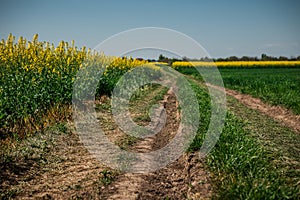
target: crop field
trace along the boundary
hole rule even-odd
[[[228,97],[228,104],[231,108],[226,120],[226,124],[219,141],[215,148],[208,157],[208,164],[217,176],[215,177],[217,181],[216,185],[222,197],[229,199],[235,198],[248,199],[267,199],[288,198],[287,191],[284,187],[290,184],[291,193],[296,192],[294,197],[299,197],[299,188],[297,185],[299,170],[299,153],[298,149],[299,133],[295,135],[287,130],[277,127],[270,120],[244,108],[235,100]],[[232,67],[218,67],[226,88],[235,89],[243,93],[252,95],[260,98],[269,104],[282,105],[298,114],[299,104],[293,102],[299,102],[300,93],[298,89],[299,85],[300,71],[298,67],[255,67],[248,68]],[[203,82],[203,78],[195,68],[185,66],[181,66],[176,69],[191,78],[193,87],[198,82]],[[191,149],[201,146],[201,138],[196,137],[193,144],[191,145]],[[205,102],[203,98],[207,92],[198,96],[201,98],[200,102]],[[286,158],[294,160],[294,164],[289,164]],[[200,88],[196,86],[196,92]],[[298,87],[292,87],[297,84]],[[208,102],[202,104],[208,105]],[[282,194],[276,197],[278,193]],[[282,99],[286,99],[285,103]],[[201,133],[197,136],[201,137]],[[284,155],[288,157],[283,158]]]
[[[133,67],[143,64],[145,62],[131,59],[110,57],[100,54],[91,52],[84,47],[80,49],[74,46],[74,40],[71,45],[63,41],[56,47],[46,42],[38,42],[38,35],[35,35],[32,41],[27,41],[21,37],[16,43],[14,40],[14,36],[10,35],[6,41],[2,40],[0,44],[0,63],[1,67],[0,74],[0,79],[1,83],[0,88],[0,103],[1,137],[5,137],[6,134],[16,134],[21,136],[25,133],[42,129],[54,119],[66,119],[67,115],[65,106],[71,105],[73,85],[76,74],[79,68],[83,68],[88,65],[87,60],[97,63],[101,63],[103,75],[99,83],[99,86],[97,91],[98,95],[111,93],[114,85],[121,76],[127,71]]]
[[[226,87],[236,90],[246,94],[250,94],[263,100],[264,101],[274,105],[281,105],[291,110],[296,114],[300,114],[300,68],[268,68],[258,69],[260,68],[252,69],[231,70],[224,68],[220,69],[221,74]]]
[[[300,66],[292,64],[289,67],[286,62],[284,66],[279,65],[282,62],[277,62],[278,66],[274,67],[274,64],[268,67],[260,67],[250,66],[250,63],[248,63],[247,67],[235,67],[231,65],[218,67],[220,73],[222,77],[225,87],[228,88],[240,91],[242,93],[251,95],[257,97],[270,104],[275,105],[281,105],[291,110],[296,114],[300,114]],[[199,73],[195,68],[187,67],[182,67],[177,70],[183,73],[192,75],[202,79]],[[218,63],[215,64],[218,66]]]
[[[279,122],[255,109],[251,109],[233,97],[227,96],[227,112],[223,130],[215,147],[205,158],[200,159],[197,153],[201,147],[210,122],[211,112],[211,98],[200,74],[186,62],[175,62],[170,67],[185,75],[198,100],[200,124],[196,135],[183,157],[177,160],[171,165],[152,173],[144,174],[128,174],[103,166],[90,157],[80,142],[72,121],[72,98],[74,82],[79,69],[87,73],[98,73],[103,75],[97,85],[95,98],[97,115],[108,137],[123,149],[133,151],[147,151],[160,148],[171,140],[180,120],[181,108],[177,105],[176,96],[167,88],[154,84],[149,84],[135,92],[129,103],[131,116],[136,123],[146,125],[151,121],[149,111],[153,104],[162,105],[169,116],[165,128],[154,137],[146,140],[125,134],[114,121],[111,110],[112,93],[117,83],[124,74],[142,65],[147,67],[153,71],[152,76],[159,79],[161,75],[161,64],[125,57],[121,58],[110,56],[75,46],[74,41],[70,44],[62,41],[57,47],[47,42],[40,42],[36,34],[31,42],[21,37],[17,42],[12,34],[7,39],[0,42],[0,185],[0,199],[21,198],[58,198],[85,199],[128,198],[138,194],[137,199],[198,199],[202,197],[208,199],[300,199],[300,133],[283,125]],[[281,106],[290,111],[295,118],[300,119],[300,61],[279,62],[228,62],[216,63],[224,82],[225,87],[262,100],[266,104]],[[196,64],[209,70],[210,64],[201,62]],[[100,67],[89,70],[92,65]],[[84,89],[85,85],[78,85]]]

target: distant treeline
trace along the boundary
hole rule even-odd
[[[300,56],[296,57],[290,57],[290,58],[283,56],[276,57],[265,55],[267,54],[262,54],[260,58],[256,57],[246,56],[239,57],[235,56],[231,56],[226,58],[210,58],[206,57],[198,59],[193,58],[193,59],[186,57],[181,58],[183,59],[174,58],[170,58],[166,57],[161,54],[158,59],[159,60],[147,60],[150,61],[156,61],[161,62],[172,63],[176,61],[207,61],[205,62],[214,61],[293,61],[300,60]]]

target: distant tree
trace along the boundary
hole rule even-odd
[[[262,54],[261,56],[261,60],[264,61],[269,61],[278,60],[278,58],[270,56],[265,55],[267,54]]]
[[[158,62],[164,62],[168,63],[169,62],[169,58],[166,57],[161,54],[160,53],[158,60]]]
[[[285,61],[290,60],[288,58],[284,56],[281,56],[277,59],[281,61]]]
[[[251,60],[250,57],[246,56],[242,56],[239,60],[244,61],[250,61]]]
[[[266,54],[262,54],[261,56],[261,60],[264,61],[267,59],[267,55]]]
[[[221,62],[221,61],[225,61],[227,59],[221,58],[217,58],[216,61]]]
[[[239,58],[236,56],[231,56],[226,59],[229,61],[239,61]]]
[[[158,60],[160,62],[161,62],[166,58],[161,54],[160,54]]]
[[[177,61],[181,61],[182,60],[175,58],[171,58],[173,59],[169,60],[171,63],[172,65],[172,63]]]
[[[190,59],[188,57],[184,56],[183,55],[182,61],[189,61]]]
[[[204,57],[203,59],[203,57],[199,60],[202,61],[207,62],[211,62],[215,60],[213,59],[208,57]]]
[[[154,59],[147,59],[148,62],[156,62],[156,60]]]

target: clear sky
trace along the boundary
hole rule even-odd
[[[285,56],[300,56],[300,0],[294,0],[186,0],[117,0],[53,0],[49,1],[37,0],[0,0],[0,38],[6,38],[10,32],[17,37],[22,36],[31,39],[34,34],[38,32],[40,40],[57,44],[61,40],[68,41],[75,40],[76,47],[86,46],[92,48],[107,38],[122,31],[140,27],[161,27],[173,29],[188,35],[200,43],[212,57],[243,56],[259,56],[263,53],[274,56],[284,55]]]

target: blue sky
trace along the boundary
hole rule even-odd
[[[212,57],[243,56],[259,56],[263,53],[274,56],[284,55],[285,56],[300,56],[300,1],[294,0],[229,0],[225,1],[219,0],[189,0],[185,1],[173,0],[153,0],[149,1],[135,0],[98,0],[75,0],[71,1],[63,0],[42,1],[34,0],[19,1],[13,0],[2,0],[0,8],[0,38],[6,38],[10,32],[17,37],[22,36],[31,39],[34,33],[38,33],[40,40],[47,41],[57,44],[60,40],[68,41],[75,40],[76,47],[86,46],[92,48],[110,36],[129,29],[143,27],[160,27],[172,29],[186,34],[194,39],[202,45]]]

